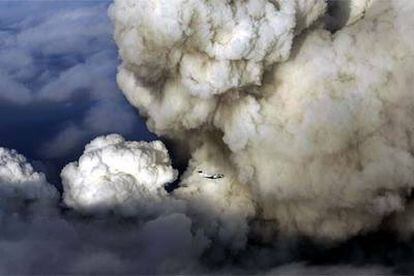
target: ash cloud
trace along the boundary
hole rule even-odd
[[[115,1],[109,12],[115,27],[115,37],[123,63],[118,72],[118,83],[128,100],[148,118],[148,124],[155,133],[190,142],[193,156],[189,163],[199,163],[218,171],[222,170],[233,179],[229,194],[239,194],[241,189],[247,203],[235,215],[246,221],[257,220],[263,222],[258,234],[271,241],[273,235],[303,235],[323,241],[342,240],[380,228],[384,219],[404,213],[414,184],[414,161],[411,142],[412,120],[411,72],[414,67],[412,35],[413,21],[409,13],[414,7],[409,1],[309,1],[273,1],[255,0],[236,2],[187,1]],[[196,181],[196,170],[190,165],[176,193],[207,188]],[[215,195],[204,197],[213,202],[226,194],[219,183]],[[337,24],[335,34],[329,31],[332,24]],[[217,151],[225,155],[216,161]],[[199,151],[206,151],[200,159]],[[255,211],[248,211],[253,204]]]
[[[172,140],[191,156],[186,170],[179,178],[162,141],[146,142],[129,141],[116,134],[98,137],[87,144],[79,160],[69,163],[61,172],[63,191],[61,199],[42,173],[36,172],[24,157],[11,150],[0,149],[1,220],[0,247],[6,257],[0,260],[0,272],[6,274],[120,274],[213,273],[291,275],[313,274],[336,275],[358,274],[367,275],[405,273],[413,270],[407,264],[413,254],[411,213],[414,164],[411,136],[413,122],[411,89],[414,84],[410,76],[413,68],[413,3],[408,0],[376,1],[271,0],[217,1],[197,0],[149,1],[116,0],[107,11],[114,25],[114,36],[122,60],[117,77],[118,85],[128,100],[147,120],[148,127],[158,135]],[[81,65],[70,68],[41,88],[35,97],[63,103],[87,83],[86,74],[105,67],[104,53],[98,53]],[[70,150],[72,137],[87,137],[83,128],[106,129],[108,113],[99,108],[78,123],[70,123],[65,131],[41,152],[58,153],[61,146]],[[56,21],[73,20],[94,11],[86,9],[83,13],[70,13]],[[6,94],[7,101],[25,105],[27,91],[20,90],[21,102]],[[51,54],[64,45],[44,46],[41,50]],[[166,188],[172,181],[178,181],[178,187],[167,193]],[[42,22],[40,29],[49,28],[52,23]],[[100,93],[98,88],[88,95],[93,98]],[[104,104],[117,100],[109,95]],[[111,126],[124,117],[109,120]],[[52,93],[63,86],[61,95]]]

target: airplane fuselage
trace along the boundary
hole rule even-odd
[[[201,176],[207,179],[219,179],[224,177],[224,174],[218,173],[211,174],[203,172],[204,171],[199,170],[198,172],[200,176]]]

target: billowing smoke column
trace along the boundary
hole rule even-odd
[[[159,134],[170,134],[174,131],[182,132],[191,129],[201,128],[207,121],[211,121],[216,109],[219,105],[218,100],[230,90],[261,84],[264,70],[276,62],[284,61],[288,58],[295,30],[296,16],[303,24],[296,31],[307,26],[325,10],[325,1],[234,1],[181,1],[116,1],[109,11],[115,23],[115,38],[119,47],[120,54],[124,61],[118,77],[121,88],[132,104],[149,117],[149,125]]]
[[[386,217],[403,215],[414,185],[413,130],[414,123],[413,69],[414,3],[409,0],[324,1],[252,0],[241,1],[203,0],[118,0],[111,6],[109,13],[115,25],[115,37],[123,63],[119,68],[118,83],[127,98],[148,120],[149,127],[156,133],[187,143],[192,155],[189,166],[182,178],[180,188],[173,192],[175,196],[193,203],[193,213],[214,215],[221,227],[248,231],[248,223],[259,220],[259,234],[271,238],[273,234],[304,235],[319,239],[342,239],[377,228]],[[202,180],[197,173],[199,169],[225,174],[224,178],[217,181]],[[243,238],[237,237],[235,247],[243,243]]]

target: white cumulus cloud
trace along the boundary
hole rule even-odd
[[[15,151],[0,147],[0,195],[1,197],[0,202],[6,202],[9,200],[10,203],[23,203],[26,201],[48,201],[53,202],[57,200],[57,191],[52,185],[48,183],[44,174],[37,172],[33,169],[32,165],[27,162],[26,158]]]
[[[83,154],[77,162],[70,163],[63,169],[61,174],[64,191],[64,200],[65,204],[81,212],[90,213],[105,213],[110,211],[125,215],[145,214],[160,205],[167,194],[164,188],[165,185],[175,180],[177,173],[171,166],[168,152],[162,142],[158,141],[150,142],[133,142],[125,141],[121,136],[113,134],[96,138],[86,146]]]

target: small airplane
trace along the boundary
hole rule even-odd
[[[210,174],[206,173],[201,170],[199,170],[197,171],[199,175],[207,179],[217,179],[224,178],[224,174],[218,173],[214,174]]]

